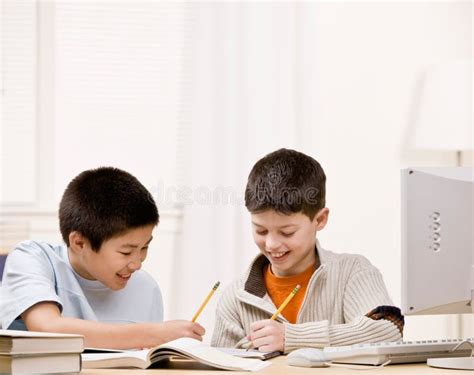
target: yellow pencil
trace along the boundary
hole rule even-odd
[[[300,285],[297,285],[291,292],[277,310],[272,316],[270,319],[274,321],[277,317],[288,304],[291,300],[296,294],[299,290],[300,289]],[[250,342],[250,344],[247,348],[247,351],[253,348],[253,342]]]
[[[298,291],[300,289],[300,285],[297,285],[287,297],[270,319],[273,320],[277,319],[276,318],[288,304]]]
[[[219,281],[215,283],[215,284],[203,302],[196,313],[194,315],[191,321],[194,322],[195,322],[202,311],[210,299],[217,288],[219,287],[220,283]]]

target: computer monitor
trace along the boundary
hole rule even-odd
[[[474,169],[467,167],[440,167],[438,168],[404,168],[401,173],[402,193],[402,309],[404,315],[445,314],[473,313],[474,283]],[[473,358],[465,360],[473,361]]]

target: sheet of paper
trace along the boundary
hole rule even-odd
[[[104,360],[114,359],[121,358],[129,357],[134,358],[138,358],[146,362],[148,350],[138,350],[134,351],[121,352],[111,353],[83,353],[82,356],[83,361]]]

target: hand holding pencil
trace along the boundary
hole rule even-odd
[[[251,332],[248,337],[250,344],[247,348],[247,350],[257,346],[261,351],[274,351],[276,350],[283,351],[284,345],[284,325],[275,321],[278,316],[289,303],[298,291],[301,285],[297,285],[280,306],[270,319],[258,321],[251,325]]]

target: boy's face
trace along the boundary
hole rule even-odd
[[[149,244],[152,239],[153,224],[147,226],[131,229],[120,235],[109,239],[103,242],[98,252],[93,251],[90,246],[89,241],[76,232],[70,233],[70,258],[71,264],[76,272],[83,277],[90,280],[97,280],[112,290],[119,290],[125,287],[128,281],[134,272],[140,269],[142,264],[146,257]]]
[[[272,210],[251,214],[254,241],[261,251],[271,263],[271,269],[274,275],[279,276],[292,276],[301,273],[316,262],[315,245],[317,231],[322,229],[326,224],[329,212],[327,208],[322,208],[315,216],[312,220],[301,212],[288,215],[282,214]]]

